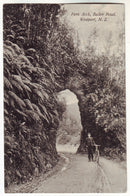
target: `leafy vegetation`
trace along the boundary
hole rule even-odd
[[[108,155],[112,157],[120,157],[121,159],[125,159],[126,139],[125,140],[126,135],[125,128],[126,130],[125,117],[125,69],[124,65],[123,52],[111,55],[106,54],[97,55],[94,50],[90,50],[91,46],[90,44],[86,49],[86,52],[82,54],[84,60],[84,64],[88,64],[89,68],[86,75],[87,77],[83,83],[84,87],[84,93],[86,98],[82,107],[87,107],[85,114],[86,113],[90,115],[86,116],[84,113],[84,120],[87,123],[83,123],[84,125],[84,129],[88,129],[88,131],[92,132],[92,133],[95,138],[96,142],[100,144],[104,154]],[[85,55],[88,50],[87,57]],[[91,55],[89,55],[89,51],[91,51]],[[89,129],[88,125],[90,126]],[[123,45],[123,39],[122,42]]]
[[[45,5],[41,7],[38,5],[31,6],[21,5],[4,5],[4,108],[5,130],[5,180],[6,186],[13,181],[19,182],[27,180],[30,176],[34,174],[35,168],[38,168],[39,172],[42,170],[45,172],[57,163],[58,157],[55,147],[56,130],[59,123],[59,115],[57,111],[60,106],[57,102],[55,95],[56,83],[54,78],[53,67],[46,63],[45,59],[42,56],[44,45],[42,45],[45,41],[45,28],[48,28],[47,33],[52,28],[51,24],[59,8],[57,5]],[[44,42],[40,44],[37,44],[38,38],[38,32],[44,38]],[[40,17],[37,25],[37,29],[30,29],[35,27],[38,17]],[[39,32],[38,27],[44,28],[40,30],[44,33]],[[39,15],[35,13],[37,7]],[[46,16],[48,19],[45,23]],[[44,21],[42,18],[44,13]],[[42,46],[42,50],[38,49]],[[49,11],[50,9],[50,14],[48,15]]]
[[[84,151],[85,139],[88,130],[92,133],[97,143],[101,144],[103,153],[115,157],[117,156],[124,157],[126,140],[125,139],[125,100],[124,61],[122,58],[122,53],[117,56],[104,54],[98,56],[90,43],[85,52],[79,50],[81,48],[75,46],[73,38],[74,30],[68,27],[66,23],[60,23],[59,17],[62,11],[60,13],[60,5],[52,4],[24,4],[5,4],[4,8],[4,89],[4,109],[5,131],[5,182],[7,187],[12,182],[19,182],[27,180],[34,174],[35,168],[45,172],[56,164],[58,157],[55,146],[56,140],[56,131],[59,125],[59,121],[64,111],[62,104],[58,103],[56,96],[57,92],[65,89],[69,89],[74,92],[79,100],[79,105],[83,130],[81,136],[81,144],[79,148],[79,152]]]

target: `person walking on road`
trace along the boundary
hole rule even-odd
[[[92,136],[91,138],[91,133],[88,133],[88,137],[86,139],[88,151],[88,157],[89,161],[93,161],[93,157],[94,149],[95,142],[94,141]]]

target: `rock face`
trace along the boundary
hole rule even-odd
[[[85,152],[86,141],[87,133],[90,132],[94,138],[95,142],[100,145],[101,145],[100,149],[102,154],[123,159],[125,159],[125,119],[120,112],[118,106],[115,107],[115,103],[112,97],[110,96],[114,93],[109,89],[109,85],[105,90],[104,88],[102,93],[102,85],[99,90],[99,88],[93,90],[93,85],[97,85],[95,84],[91,84],[91,82],[89,86],[89,77],[87,78],[85,77],[81,74],[77,75],[69,78],[65,85],[62,89],[70,89],[77,97],[79,101],[78,103],[81,119],[81,123],[83,128],[81,134],[80,146],[79,147],[77,152],[81,153]],[[119,132],[120,132],[122,139],[120,140],[118,136]],[[119,127],[120,131],[116,129],[118,129]],[[111,95],[107,94],[110,93]],[[107,76],[106,79],[107,81]]]
[[[85,140],[87,132],[91,132],[96,142],[100,144],[102,152],[107,155],[114,156],[119,156],[123,157],[125,152],[125,97],[124,88],[125,90],[124,80],[119,82],[118,79],[110,77],[110,71],[115,61],[117,65],[123,64],[118,72],[123,78],[124,74],[123,63],[119,58],[113,57],[91,55],[93,59],[86,59],[86,55],[81,55],[80,51],[74,46],[73,37],[69,28],[59,22],[58,14],[64,14],[60,10],[60,5],[52,4],[47,5],[25,4],[5,4],[4,7],[4,81],[4,101],[5,141],[5,185],[7,186],[12,182],[21,182],[30,179],[32,175],[38,175],[39,172],[43,171],[45,172],[56,164],[58,160],[58,156],[56,150],[56,134],[59,124],[60,118],[63,112],[61,106],[58,102],[56,97],[58,92],[68,89],[75,93],[79,101],[79,106],[82,128],[80,145],[78,152],[85,152]]]

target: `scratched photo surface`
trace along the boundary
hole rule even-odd
[[[125,80],[125,4],[33,4],[3,4],[3,45],[4,79],[4,177],[5,193],[124,193],[127,191],[126,146],[126,115]]]

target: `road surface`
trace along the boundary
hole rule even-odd
[[[98,163],[92,162],[88,162],[88,159],[86,155],[72,154],[66,154],[64,153],[61,155],[65,157],[65,162],[64,166],[56,175],[52,176],[39,184],[37,188],[34,191],[34,193],[114,193],[125,192],[126,190],[126,173],[124,168],[120,167],[117,163],[112,163],[114,162],[103,158],[101,158],[100,163],[101,165],[96,164]]]
[[[31,193],[121,193],[126,192],[126,168],[124,167],[120,164],[114,161],[106,159],[107,158],[100,158],[100,162],[99,166],[96,162],[88,162],[88,160],[87,155],[75,154],[73,150],[73,152],[60,152],[60,154],[62,158],[62,163],[55,167],[53,173],[51,170],[49,176],[45,177],[45,175],[40,175],[39,177],[35,178],[30,182],[14,187],[12,185],[11,189],[7,190],[7,192],[14,193],[12,192]]]

